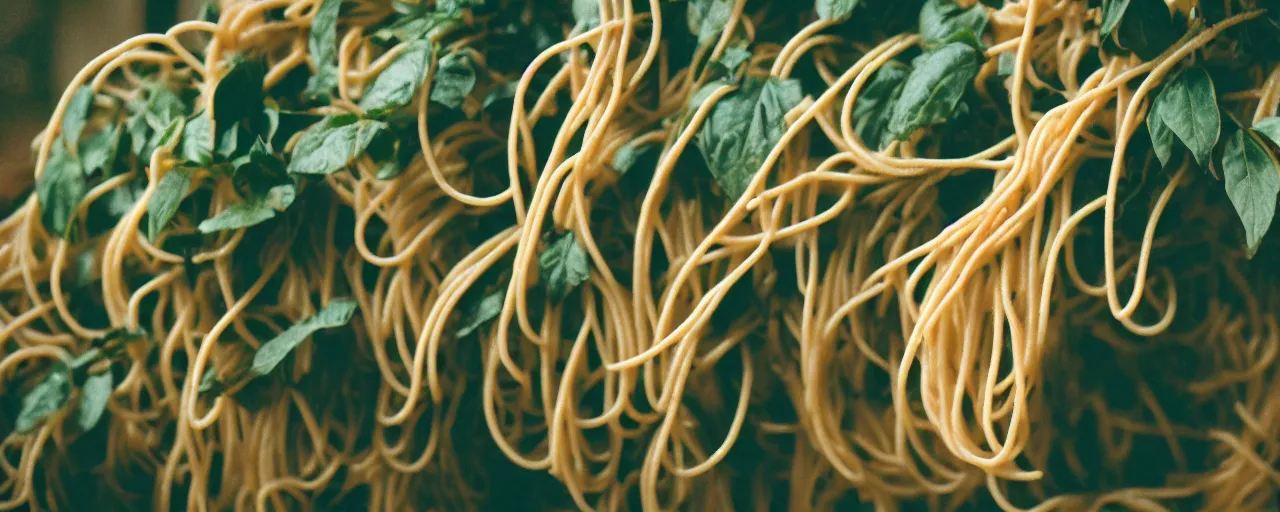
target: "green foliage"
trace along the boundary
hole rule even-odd
[[[563,301],[574,289],[586,281],[590,275],[590,262],[587,254],[578,244],[573,232],[567,232],[547,247],[539,257],[540,278],[551,299],[557,302]]]
[[[279,365],[289,353],[316,332],[320,330],[339,327],[348,324],[357,309],[357,302],[349,299],[341,299],[332,301],[314,315],[290,327],[260,347],[255,354],[248,374],[254,377],[267,375]]]
[[[777,144],[786,129],[784,115],[803,99],[799,80],[770,78],[762,81],[749,81],[739,90],[725,96],[716,103],[695,136],[695,142],[721,190],[733,201],[741,196],[762,164],[769,151]],[[720,86],[712,83],[703,90]]]
[[[1226,141],[1222,159],[1226,191],[1245,229],[1246,248],[1250,258],[1257,250],[1274,219],[1278,193],[1280,195],[1280,164],[1266,146],[1258,133],[1250,129],[1241,129]]]

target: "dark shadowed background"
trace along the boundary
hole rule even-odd
[[[145,32],[161,32],[179,20],[195,18],[202,0],[0,0],[0,209],[7,213],[13,200],[31,187],[34,162],[31,150],[32,140],[44,127],[53,108],[68,83],[82,66],[101,53],[127,38]]]

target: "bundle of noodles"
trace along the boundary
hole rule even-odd
[[[1279,191],[1280,9],[1260,0],[815,1],[243,0],[208,3],[203,18],[124,42],[88,64],[67,88],[36,146],[36,191],[1,224],[0,279],[1,509],[690,509],[1263,510],[1280,490],[1280,287],[1264,264],[1279,249],[1266,236]]]

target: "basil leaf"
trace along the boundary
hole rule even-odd
[[[310,336],[319,330],[338,327],[348,324],[357,307],[357,302],[349,299],[339,299],[331,302],[314,315],[292,326],[260,347],[254,357],[250,372],[251,377],[267,375],[281,363],[285,357]]]
[[[73,278],[71,282],[72,289],[84,287],[93,284],[93,278],[96,267],[95,253],[92,251],[85,251],[76,256],[73,266]]]
[[[362,120],[349,124],[334,126],[340,120],[326,120],[312,126],[302,136],[297,144],[287,170],[292,174],[331,174],[348,166],[356,159],[361,156],[374,138],[389,126],[382,121]]]
[[[1247,254],[1250,258],[1255,254],[1275,215],[1277,197],[1280,193],[1280,166],[1261,141],[1256,133],[1242,129],[1226,140],[1222,158],[1225,180],[1226,192],[1245,228]]]
[[[1119,25],[1129,5],[1130,0],[1103,0],[1102,7],[1103,16],[1100,31],[1100,39],[1105,39],[1111,36],[1111,35]]]
[[[303,94],[313,98],[321,96],[337,87],[338,79],[337,48],[337,23],[342,0],[322,0],[312,19],[308,41],[308,50],[317,72],[310,78]]]
[[[217,0],[203,0],[197,19],[213,23],[217,23],[220,16],[220,8]]]
[[[1006,52],[1000,54],[998,58],[997,75],[1000,76],[1011,76],[1014,72],[1017,66],[1016,59],[1016,53],[1012,52]]]
[[[88,85],[79,87],[72,96],[61,121],[62,138],[67,141],[68,147],[78,147],[80,135],[90,116],[93,107],[94,93]]]
[[[412,102],[425,77],[432,54],[430,40],[416,40],[404,44],[404,50],[376,77],[359,102],[361,108],[371,111],[384,111],[391,110],[407,105]]]
[[[461,107],[466,97],[470,94],[476,83],[476,74],[470,63],[469,57],[461,53],[451,53],[440,60],[433,81],[430,100],[455,109]]]
[[[375,174],[375,179],[384,180],[394,179],[403,173],[404,169],[395,161],[388,161],[383,163]]]
[[[27,394],[22,398],[22,406],[15,424],[15,431],[20,434],[26,434],[35,430],[39,424],[62,408],[67,403],[71,389],[70,382],[67,370],[61,363],[53,367],[43,381],[38,384]]]
[[[100,169],[109,172],[115,162],[122,129],[118,125],[111,128],[102,130],[81,142],[79,153],[82,164],[82,169],[88,176]]]
[[[264,94],[264,78],[266,70],[265,61],[260,58],[248,58],[236,57],[230,60],[230,67],[226,74],[215,84],[211,109],[215,127],[220,133],[230,129],[232,124],[261,112],[263,108]]]
[[[950,43],[929,54],[922,56],[906,79],[901,94],[893,107],[887,126],[888,134],[894,139],[905,140],[918,129],[943,122],[951,116],[964,93],[976,78],[980,65],[979,52],[972,47],[962,43]]]
[[[66,232],[75,212],[88,191],[86,178],[80,166],[65,149],[64,139],[58,138],[54,142],[44,170],[36,179],[36,187],[37,199],[41,209],[41,223],[49,233],[61,238],[65,237]]]
[[[145,190],[145,179],[134,179],[124,185],[113,189],[107,193],[106,202],[106,208],[108,213],[114,218],[118,218],[122,217],[131,211],[141,198]]]
[[[171,90],[165,87],[156,85],[147,89],[148,98],[144,115],[152,129],[159,131],[170,124],[174,119],[187,117],[187,108],[180,97]]]
[[[484,0],[438,0],[437,5],[437,10],[448,12],[458,12],[466,8],[484,5]]]
[[[1221,128],[1221,124],[1214,85],[1207,72],[1203,68],[1195,67],[1186,70],[1165,86],[1154,101],[1153,109],[1158,108],[1158,112],[1165,125],[1174,133],[1191,152],[1198,164],[1203,168],[1207,168],[1211,153],[1218,140]]]
[[[274,138],[279,128],[280,120],[280,111],[274,101],[267,100],[268,105],[264,107],[263,114],[267,123],[265,134],[260,134],[261,138],[269,142]]]
[[[166,173],[159,181],[148,202],[148,231],[147,236],[149,241],[154,242],[160,233],[168,224],[176,213],[190,186],[190,174],[184,169],[173,169]]]
[[[157,134],[157,139],[155,143],[155,147],[162,147],[167,145],[172,141],[174,137],[179,137],[179,135],[185,131],[186,122],[184,118],[176,118],[168,125],[163,132]]]
[[[98,348],[93,347],[83,353],[72,360],[68,365],[70,370],[74,371],[86,368],[94,363],[102,359],[102,353]],[[93,253],[85,253],[90,255]]]
[[[600,21],[599,0],[572,0],[572,10],[576,24],[575,25],[575,30],[580,32],[588,30],[599,25]]]
[[[748,61],[752,55],[751,52],[743,48],[734,47],[730,47],[725,49],[724,53],[716,63],[725,69],[731,77],[735,76],[735,73],[739,66]]]
[[[482,326],[498,316],[502,309],[505,298],[505,291],[501,290],[486,296],[474,306],[467,317],[467,321],[456,331],[456,338],[463,338],[470,335]]]
[[[570,231],[548,246],[539,257],[539,268],[541,278],[551,299],[558,302],[563,300],[577,287],[588,280],[590,273],[590,268],[587,254],[577,243],[573,232]]]
[[[482,109],[486,109],[494,103],[500,100],[514,98],[518,87],[518,82],[506,82],[492,89],[486,96],[482,103]]]
[[[1271,116],[1260,121],[1253,126],[1253,130],[1262,135],[1276,145],[1280,145],[1280,117],[1275,116]]]
[[[1171,158],[1176,142],[1176,136],[1165,122],[1160,111],[1161,105],[1159,101],[1154,101],[1147,115],[1146,121],[1148,126],[1148,131],[1152,141],[1153,150],[1162,166],[1167,166]]]
[[[187,121],[182,133],[182,139],[180,147],[180,154],[183,159],[206,166],[212,162],[213,152],[213,137],[208,110],[204,110],[193,118]],[[164,146],[164,141],[157,142],[157,147]]]
[[[107,357],[114,359],[122,356],[127,346],[133,343],[147,340],[145,331],[133,331],[123,328],[115,328],[108,331],[102,336],[92,340],[92,345],[102,347],[102,350]]]
[[[690,33],[696,36],[699,44],[706,44],[718,38],[727,26],[733,10],[734,0],[690,0],[687,10],[687,17]]]
[[[97,374],[89,375],[81,389],[79,405],[77,413],[77,423],[81,430],[86,432],[92,430],[102,418],[113,390],[113,374],[109,371]]]
[[[149,136],[151,129],[145,118],[145,114],[136,114],[128,119],[126,123],[126,129],[130,136],[131,150],[134,155],[144,159],[150,156],[147,150],[148,146]]]
[[[1177,40],[1180,35],[1167,4],[1162,0],[1130,0],[1132,10],[1126,9],[1126,14],[1120,23],[1115,35],[1115,40],[1120,47],[1130,50],[1144,60],[1155,59]]]
[[[745,191],[769,152],[777,143],[786,129],[784,115],[802,101],[803,96],[798,79],[780,80],[772,77],[764,81],[749,83],[740,90],[725,96],[714,106],[695,137],[695,142],[716,181],[730,200],[737,200]]]
[[[645,153],[654,148],[654,144],[647,144],[639,148],[635,147],[634,142],[629,142],[621,147],[615,152],[611,162],[611,167],[621,175],[625,175]]]
[[[255,226],[275,217],[277,212],[286,210],[296,198],[296,190],[294,185],[290,184],[273,186],[266,194],[230,206],[211,218],[202,221],[198,226],[199,231],[206,234],[221,231],[239,229]]]
[[[833,20],[836,22],[841,22],[849,19],[854,9],[858,4],[858,0],[816,0],[815,5],[817,13],[820,19],[827,20]]]
[[[198,389],[199,392],[203,393],[216,391],[220,393],[223,388],[222,383],[217,379],[214,367],[210,364],[201,379]]]
[[[970,9],[963,9],[952,0],[927,0],[919,15],[919,31],[922,41],[922,46],[926,48],[935,48],[953,42],[961,42],[977,48],[982,48],[981,38],[988,22],[988,16],[983,3],[975,3]]]
[[[856,120],[855,130],[866,146],[878,150],[889,140],[886,133],[893,104],[901,93],[911,69],[907,66],[895,61],[889,61],[879,69],[863,87],[855,103],[853,114]]]
[[[374,34],[374,38],[384,42],[394,39],[401,41],[410,41],[433,38],[443,33],[457,28],[462,25],[461,17],[458,13],[448,12],[427,12],[417,16],[405,17],[398,20],[388,27],[379,30]]]

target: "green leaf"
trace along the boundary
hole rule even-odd
[[[62,138],[67,141],[68,147],[78,147],[80,135],[91,114],[94,97],[91,87],[86,85],[78,88],[71,98],[61,122]]]
[[[131,211],[141,198],[145,190],[145,179],[140,178],[132,180],[124,185],[113,189],[107,193],[106,200],[106,205],[108,213],[115,218],[119,218]]]
[[[438,10],[446,12],[458,12],[464,9],[484,5],[484,0],[438,0],[437,5]]]
[[[896,61],[889,61],[879,69],[863,87],[855,103],[853,115],[856,120],[855,130],[864,143],[870,148],[879,150],[888,139],[887,133],[889,117],[894,103],[900,95],[910,71],[909,67]]]
[[[86,432],[92,430],[101,419],[105,411],[114,387],[112,374],[109,370],[98,374],[89,375],[81,389],[79,405],[77,413],[77,423],[81,430]]]
[[[220,9],[217,0],[203,0],[197,19],[213,23],[217,23],[220,16]]]
[[[1203,68],[1193,67],[1183,72],[1171,82],[1165,85],[1153,104],[1153,109],[1157,110],[1164,123],[1182,142],[1191,152],[1198,164],[1203,168],[1207,168],[1212,151],[1218,140],[1221,128],[1221,124],[1214,85],[1208,74]]]
[[[600,22],[599,0],[572,0],[572,10],[576,24],[574,28],[577,32],[582,32],[598,26]]]
[[[337,23],[342,0],[323,0],[313,16],[308,39],[308,50],[317,71],[309,80],[304,93],[308,97],[322,96],[337,87],[338,77],[337,48]]]
[[[394,179],[403,173],[404,169],[400,166],[398,162],[393,160],[394,161],[388,161],[383,163],[375,174],[375,179],[384,180]]]
[[[1225,180],[1226,192],[1245,228],[1246,246],[1249,258],[1255,254],[1274,217],[1278,195],[1280,191],[1280,166],[1261,141],[1259,135],[1248,130],[1239,130],[1226,141],[1222,158]]]
[[[1103,15],[1100,30],[1100,38],[1105,39],[1109,37],[1119,25],[1129,5],[1130,0],[1103,0],[1102,9]]]
[[[330,119],[313,125],[302,136],[296,146],[287,170],[292,174],[330,174],[345,168],[362,155],[374,138],[389,126],[382,121],[362,120],[349,124],[334,126],[339,120]]]
[[[573,231],[566,233],[545,249],[539,257],[539,267],[541,279],[545,284],[546,290],[553,301],[562,301],[577,287],[588,280],[590,273],[590,267],[587,253],[577,244]]]
[[[212,162],[213,152],[213,136],[208,111],[205,110],[186,122],[180,147],[180,155],[183,159],[206,166]],[[157,147],[164,145],[163,141],[157,143]]]
[[[621,175],[625,175],[643,155],[656,147],[652,144],[647,144],[637,148],[633,142],[628,142],[618,149],[613,156],[611,163],[611,167]]]
[[[1153,101],[1152,106],[1147,114],[1146,120],[1154,151],[1162,167],[1167,166],[1171,158],[1173,150],[1176,144],[1176,135],[1168,126],[1159,112],[1160,102]]]
[[[988,17],[983,3],[975,3],[970,9],[963,9],[952,0],[927,0],[919,15],[919,30],[924,48],[935,48],[953,42],[961,42],[977,48],[982,48],[981,38],[988,22]]]
[[[894,139],[905,140],[918,129],[943,122],[951,116],[964,93],[976,78],[980,65],[979,52],[972,47],[962,43],[950,43],[917,60],[914,68],[906,79],[901,94],[894,105],[888,123],[888,134]]]
[[[296,197],[296,190],[293,184],[285,184],[271,187],[266,194],[230,206],[223,210],[213,217],[202,221],[198,226],[199,231],[206,234],[221,231],[239,229],[255,226],[275,217],[277,213],[286,209],[292,204]]]
[[[223,386],[216,376],[216,372],[211,362],[209,365],[201,379],[198,389],[198,391],[202,393],[211,392],[221,392]]]
[[[278,106],[272,101],[267,101],[268,105],[264,107],[263,114],[267,122],[266,130],[266,134],[260,134],[261,138],[269,142],[274,138],[278,130],[280,122],[280,112]]]
[[[470,63],[469,57],[462,53],[451,53],[440,60],[433,81],[430,100],[455,109],[461,107],[466,97],[470,94],[476,83],[476,74]]]
[[[65,149],[64,139],[58,138],[54,142],[44,170],[36,180],[36,192],[41,211],[41,222],[49,233],[59,237],[64,237],[75,212],[88,191],[86,178],[80,166]]]
[[[260,58],[245,58],[237,56],[231,59],[229,70],[215,85],[211,107],[215,126],[220,133],[232,128],[232,124],[262,112],[264,97],[264,78],[266,71],[265,61]]]
[[[744,48],[734,47],[730,47],[725,49],[724,53],[716,63],[725,69],[732,78],[739,66],[748,61],[753,54]]]
[[[310,336],[319,330],[339,327],[348,324],[357,308],[357,302],[349,299],[340,299],[332,301],[313,316],[294,325],[260,347],[254,357],[250,372],[252,377],[267,375],[281,363],[285,357]]]
[[[95,347],[100,346],[104,354],[109,358],[115,359],[121,357],[125,352],[128,345],[147,340],[145,331],[133,331],[123,328],[116,328],[108,331],[100,338],[95,338],[92,342]]]
[[[816,0],[816,10],[820,19],[827,20],[833,20],[836,22],[841,22],[847,20],[851,17],[852,11],[858,6],[858,0]]]
[[[1177,40],[1181,35],[1165,0],[1130,0],[1131,5],[1115,33],[1115,40],[1120,47],[1130,50],[1144,60],[1154,59]]]
[[[472,308],[467,317],[467,321],[456,331],[456,338],[463,338],[470,335],[485,324],[498,316],[502,309],[505,298],[505,290],[500,290],[486,296]]]
[[[92,250],[86,250],[75,257],[73,268],[73,278],[71,281],[71,289],[84,287],[93,284],[93,277],[97,264],[95,254]]]
[[[359,103],[360,108],[371,111],[388,111],[407,105],[412,102],[425,77],[432,54],[430,40],[416,40],[405,43],[402,52],[375,79],[365,92]]]
[[[131,150],[134,155],[142,158],[146,158],[150,156],[147,150],[151,129],[143,114],[138,114],[129,118],[126,123],[126,129],[130,136]]]
[[[1264,136],[1274,144],[1280,145],[1280,117],[1275,116],[1271,116],[1260,121],[1253,126],[1253,130]]]
[[[81,142],[79,150],[79,154],[82,164],[82,171],[89,175],[98,170],[110,171],[115,162],[122,131],[121,127],[114,126],[109,129],[102,130]]]
[[[462,26],[462,19],[460,14],[455,12],[424,12],[419,15],[403,17],[387,27],[379,30],[374,34],[374,38],[384,42],[394,39],[401,41],[410,41],[434,38],[446,32]]]
[[[145,115],[152,128],[158,131],[169,125],[174,119],[187,117],[187,108],[180,97],[171,90],[163,86],[156,85],[147,89],[148,98],[146,106]]]
[[[50,371],[44,380],[23,397],[21,410],[15,424],[15,431],[20,434],[26,434],[33,431],[46,419],[58,411],[67,403],[71,389],[67,368],[61,364],[57,364]]]
[[[103,354],[98,348],[93,347],[83,353],[72,360],[69,364],[69,368],[74,371],[84,369],[102,359]]]
[[[482,108],[486,109],[499,100],[514,98],[518,87],[518,82],[512,82],[504,83],[496,87],[487,94],[482,104]]]
[[[191,182],[189,173],[184,169],[178,168],[167,172],[159,181],[148,202],[148,231],[147,236],[149,241],[154,242],[162,230],[166,227],[177,211],[189,188]]]
[[[165,129],[165,130],[157,135],[155,147],[159,147],[166,146],[175,137],[177,137],[185,131],[186,122],[184,118],[176,118]]]
[[[1006,52],[999,55],[998,59],[997,76],[1012,76],[1017,66],[1016,59],[1016,53],[1012,52]]]
[[[730,200],[735,200],[743,194],[769,152],[778,142],[786,129],[784,115],[803,99],[799,81],[795,79],[780,80],[772,77],[762,82],[750,82],[739,90],[724,96],[713,108],[695,137],[695,143],[700,150],[713,176]]]
[[[687,11],[687,17],[690,33],[695,35],[700,45],[716,40],[726,28],[732,14],[734,2],[733,0],[690,0]]]

